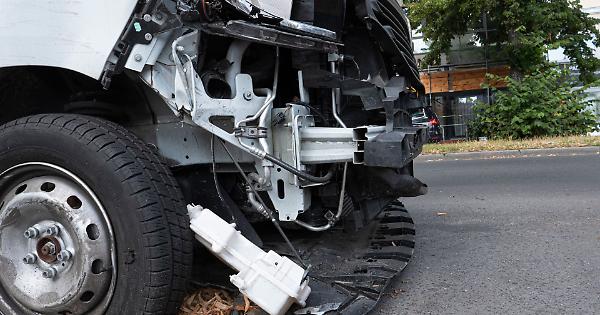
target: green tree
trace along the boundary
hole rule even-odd
[[[476,39],[494,49],[510,62],[511,69],[518,75],[532,72],[539,65],[545,63],[544,53],[549,49],[563,47],[565,55],[580,69],[580,80],[590,83],[593,79],[593,74],[600,66],[600,60],[594,57],[593,51],[587,43],[598,45],[600,41],[600,33],[596,27],[600,21],[583,12],[579,0],[413,0],[408,5],[411,23],[423,33],[425,39],[430,42],[430,51],[424,60],[424,64],[435,64],[440,62],[440,54],[450,50],[452,39],[459,35],[463,35],[474,30]],[[485,23],[492,31],[485,34],[482,30]]]
[[[486,136],[490,138],[527,138],[543,136],[572,135],[584,134],[595,129],[597,124],[594,115],[586,109],[593,103],[587,99],[585,89],[589,86],[573,89],[573,80],[569,72],[555,67],[545,67],[541,69],[537,69],[517,80],[512,78],[505,78],[507,85],[506,89],[500,90],[495,90],[495,103],[491,105],[481,103],[474,106],[475,119],[471,122],[470,131],[477,136]]]

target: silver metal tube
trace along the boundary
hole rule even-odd
[[[268,211],[264,207],[256,198],[256,195],[250,190],[248,190],[247,195],[249,201],[255,210],[264,216],[268,218],[270,218]]]
[[[237,128],[243,123],[250,121],[256,120],[274,100],[274,97],[272,97],[272,91],[269,89],[256,89],[256,91],[263,91],[267,94],[265,103],[261,107],[256,114],[251,117],[241,120],[235,124]],[[250,152],[255,155],[262,159],[263,159],[267,152],[257,147],[246,144],[242,141],[242,138],[238,138],[238,141],[242,147],[246,148]]]
[[[196,105],[195,89],[191,89],[189,82],[188,83],[189,78],[186,73],[188,71],[184,68],[185,64],[179,57],[179,52],[184,50],[183,47],[179,46],[179,42],[185,38],[182,36],[173,41],[171,48],[172,54],[174,61],[176,67],[180,77],[186,80],[182,80],[185,86],[190,105],[192,108]],[[193,69],[193,65],[190,57],[186,54],[192,67]],[[193,72],[189,74],[191,74],[193,80]]]
[[[250,153],[260,158],[260,159],[264,159],[266,155],[266,152],[254,146],[248,145],[241,141],[241,138],[238,138],[238,141],[241,146],[242,147],[246,149]]]
[[[255,89],[255,92],[259,92],[264,93],[266,94],[266,98],[265,102],[257,112],[252,116],[241,120],[237,122],[236,123],[236,128],[237,128],[243,123],[244,123],[258,119],[263,112],[271,105],[274,99],[272,91],[269,89]]]
[[[345,190],[347,174],[347,163],[344,163],[344,169],[343,174],[342,185],[340,193],[340,197],[339,199],[337,212],[333,219],[325,225],[316,227],[309,224],[305,222],[298,220],[293,221],[299,225],[311,231],[318,232],[327,230],[334,226],[336,222],[340,219],[343,213],[343,205],[345,197]]]
[[[267,95],[265,103],[261,107],[256,114],[251,117],[241,120],[235,124],[237,128],[243,123],[255,120],[260,117],[262,123],[266,126],[266,116],[262,117],[263,114],[268,107],[272,105],[272,103],[276,97],[278,87],[279,67],[279,48],[277,48],[276,53],[276,60],[274,74],[273,89],[271,90],[265,88],[259,89],[255,89],[255,92],[263,93]]]
[[[279,69],[279,47],[276,47],[276,56],[274,74],[272,93],[272,99],[274,100],[277,96],[278,85]],[[273,100],[267,104],[267,106],[260,116],[259,123],[259,127],[267,128],[267,119],[272,108]],[[264,161],[263,164],[264,174],[262,182],[261,180],[261,185],[265,185],[270,181],[271,175],[272,163],[269,161]],[[269,154],[273,153],[272,152],[267,138],[259,138],[259,142],[263,148],[263,150]]]
[[[343,128],[347,128],[345,124],[338,114],[337,103],[338,99],[337,94],[337,89],[333,88],[332,89],[332,109],[333,115],[336,120]],[[331,71],[332,73],[336,73],[336,68],[334,60],[330,63],[331,67]]]
[[[305,228],[309,230],[314,232],[318,232],[325,231],[332,227],[332,225],[331,223],[327,223],[327,224],[322,226],[316,227],[302,221],[299,220],[293,221],[300,226]]]
[[[304,103],[308,103],[310,102],[309,97],[307,91],[304,86],[303,71],[301,70],[299,70],[297,74],[298,78],[299,86],[299,91],[300,101]]]

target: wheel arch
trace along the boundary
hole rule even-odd
[[[45,113],[68,113],[83,114],[106,119],[125,126],[130,125],[151,124],[156,120],[154,110],[158,105],[150,106],[152,102],[157,103],[161,102],[147,86],[140,81],[136,75],[126,71],[114,77],[111,86],[108,90],[104,90],[100,82],[80,72],[64,68],[48,66],[13,66],[0,68],[0,124],[19,118],[31,115]]]

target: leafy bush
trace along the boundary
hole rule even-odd
[[[475,136],[485,136],[491,138],[528,138],[546,136],[579,135],[595,130],[597,124],[594,115],[586,109],[592,102],[584,100],[587,95],[584,91],[586,87],[574,89],[575,83],[567,71],[558,69],[554,67],[547,67],[536,70],[520,79],[506,78],[507,88],[500,90],[493,88],[495,95],[495,102],[491,105],[480,103],[474,106],[475,119],[471,122],[470,129]],[[489,79],[496,80],[501,79],[492,75]]]
[[[566,56],[579,70],[579,79],[586,83],[594,82],[594,74],[600,67],[600,59],[596,58],[591,43],[595,46],[600,46],[600,30],[596,27],[600,21],[582,10],[581,0],[410,0],[402,2],[407,4],[410,19],[414,28],[420,31],[429,45],[428,53],[422,61],[424,65],[440,64],[441,54],[450,51],[455,37],[473,33],[475,41],[489,47],[489,56],[496,60],[506,60],[513,70],[522,73],[529,73],[539,65],[544,64],[546,59],[544,55],[548,49],[562,47]],[[487,33],[481,27],[486,25],[494,31]]]

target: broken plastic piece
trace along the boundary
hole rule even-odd
[[[228,265],[240,273],[230,276],[230,281],[245,295],[265,311],[270,314],[276,315],[284,314],[294,302],[304,306],[311,289],[308,285],[308,279],[304,280],[305,270],[286,257],[281,256],[273,251],[265,252],[247,239],[235,228],[235,224],[229,224],[210,210],[198,206],[188,205],[188,212],[191,219],[190,227],[196,234],[196,239],[209,249],[218,257]]]

